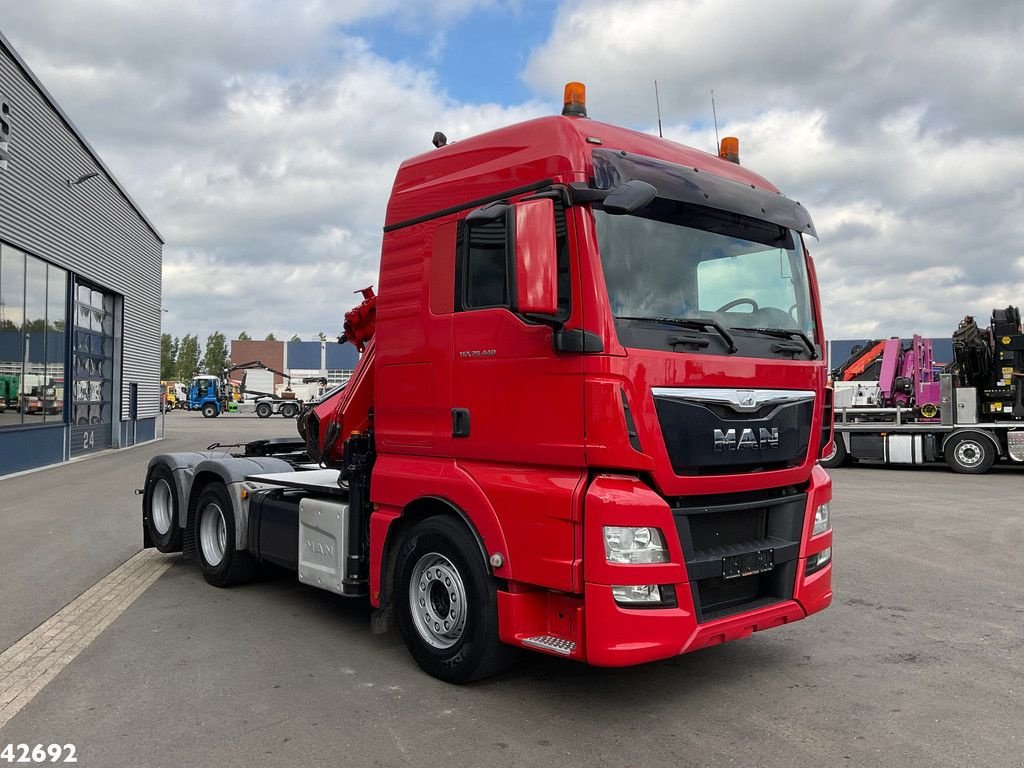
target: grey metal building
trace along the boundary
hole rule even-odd
[[[161,267],[163,238],[4,36],[0,32],[0,475],[64,461],[90,452],[155,439],[160,406]]]

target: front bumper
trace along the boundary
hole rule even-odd
[[[583,653],[587,662],[597,666],[626,666],[663,659],[718,644],[744,638],[752,633],[797,621],[828,606],[832,601],[831,563],[807,578],[798,577],[799,584],[793,599],[735,614],[701,624],[696,621],[688,583],[675,585],[679,603],[677,608],[625,608],[614,601],[610,586],[588,583],[585,587],[585,646]],[[801,558],[799,574],[803,573],[805,560]]]
[[[625,666],[657,660],[748,636],[754,632],[797,621],[826,608],[832,602],[832,561],[808,575],[807,560],[832,545],[832,529],[812,537],[815,509],[831,499],[831,481],[827,473],[816,465],[808,484],[797,493],[767,504],[775,511],[765,511],[768,529],[786,527],[797,543],[787,544],[785,558],[767,572],[762,591],[715,604],[723,589],[729,591],[740,579],[724,582],[722,567],[713,577],[714,559],[708,560],[707,539],[725,535],[733,523],[722,517],[722,528],[679,518],[697,514],[711,521],[711,515],[745,514],[753,505],[743,497],[729,496],[718,506],[670,508],[669,503],[636,477],[609,475],[596,476],[587,491],[584,539],[584,584],[582,596],[528,588],[499,592],[499,624],[503,641],[523,645],[533,636],[553,637],[572,645],[567,656],[599,666]],[[609,564],[604,549],[603,526],[649,526],[662,530],[670,562],[651,564]],[[630,607],[615,602],[612,585],[673,585],[676,602],[663,606]],[[706,587],[717,590],[708,601]],[[689,574],[687,562],[694,563]]]
[[[785,502],[773,501],[775,512],[768,512],[769,528],[786,521],[796,544],[790,545],[789,561],[776,567],[774,586],[765,594],[723,610],[712,611],[696,602],[701,597],[700,577],[685,564],[714,549],[694,553],[697,531],[717,542],[718,530],[689,520],[680,525],[680,508],[672,509],[662,497],[636,478],[610,475],[596,477],[588,490],[586,501],[584,616],[584,647],[581,654],[593,665],[622,666],[655,660],[744,637],[751,633],[799,620],[830,605],[832,561],[810,575],[806,574],[807,558],[832,545],[832,530],[811,537],[815,509],[831,499],[831,481],[826,472],[815,465],[809,482],[800,495],[787,497]],[[607,563],[601,530],[606,525],[657,526],[665,536],[671,562],[645,565]],[[675,585],[675,607],[626,607],[614,601],[611,586],[643,584]],[[688,510],[707,520],[717,507],[704,506]],[[724,515],[744,515],[749,502],[720,507],[739,510]],[[723,533],[731,525],[723,518]]]

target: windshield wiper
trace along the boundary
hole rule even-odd
[[[810,354],[810,359],[818,359],[818,354],[813,342],[804,332],[797,330],[775,328],[753,327],[732,327],[733,330],[738,330],[751,332],[782,339],[789,339],[798,338],[803,342]]]
[[[707,328],[712,328],[726,341],[730,355],[737,352],[738,348],[732,335],[720,324],[716,320],[691,318],[678,318],[658,316],[649,317],[635,316],[615,316],[615,319],[620,320],[657,323],[672,325],[679,327],[697,330],[703,330]]]

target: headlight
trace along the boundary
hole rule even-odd
[[[611,563],[643,564],[669,562],[669,558],[661,531],[655,528],[637,527],[604,526],[603,531],[607,561]]]
[[[812,531],[812,535],[817,535],[828,531],[830,527],[830,511],[829,504],[825,503],[817,508],[815,515],[814,523]]]

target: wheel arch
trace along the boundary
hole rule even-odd
[[[432,517],[446,516],[460,521],[475,541],[484,566],[488,573],[494,575],[482,535],[467,513],[451,500],[437,496],[424,496],[413,500],[404,506],[401,512],[388,527],[380,560],[379,604],[382,608],[390,606],[398,554],[409,532],[421,521]]]
[[[207,454],[195,452],[179,452],[181,453],[161,454],[153,457],[148,463],[143,496],[143,518],[144,546],[149,547],[153,546],[146,532],[145,522],[148,515],[146,504],[151,477],[157,468],[163,468],[167,470],[172,478],[178,516],[177,525],[181,528],[185,527],[186,521],[180,512],[187,509],[190,488],[195,465],[207,458]]]
[[[941,448],[944,454],[947,445],[953,440],[963,436],[975,436],[980,437],[988,441],[990,445],[995,449],[997,459],[1003,454],[1003,449],[997,436],[987,430],[975,427],[960,429],[947,434],[942,441]]]
[[[272,457],[230,457],[206,458],[195,465],[187,502],[187,511],[184,535],[184,557],[195,556],[195,544],[194,528],[199,498],[206,486],[213,482],[221,482],[226,486],[232,501],[232,512],[234,517],[236,546],[239,550],[248,550],[248,503],[243,503],[238,489],[247,476],[254,474],[286,472],[295,471],[286,461]]]

